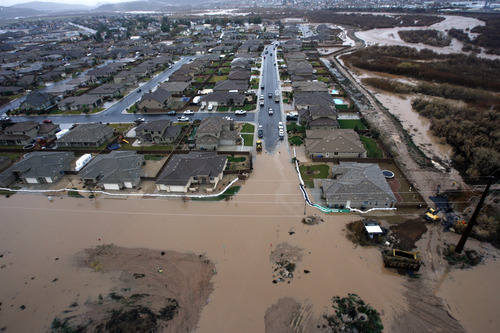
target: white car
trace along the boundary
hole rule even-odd
[[[244,110],[236,110],[235,113],[235,115],[246,115],[246,111]]]
[[[183,116],[182,116],[178,118],[178,121],[181,122],[188,122],[190,121],[189,117]]]
[[[268,110],[268,114],[271,115],[273,115],[273,111],[272,108],[269,108]]]
[[[187,110],[182,114],[187,115],[194,115],[194,112],[190,110]]]
[[[212,111],[214,107],[212,107],[214,106],[210,104],[210,106],[209,104],[207,110],[210,111]]]
[[[284,130],[284,126],[282,122],[280,121],[278,124],[278,128],[281,132],[282,131]]]
[[[222,118],[225,119],[229,121],[233,121],[233,118],[229,117],[230,116],[226,116]]]

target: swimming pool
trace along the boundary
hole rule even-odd
[[[342,104],[346,104],[345,103],[342,99],[338,98],[334,98],[333,100],[336,105]]]

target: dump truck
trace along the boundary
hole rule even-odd
[[[385,267],[389,268],[406,269],[404,270],[418,271],[420,267],[421,263],[421,258],[419,252],[410,252],[397,249],[387,250],[383,252],[383,260]]]
[[[257,151],[262,150],[262,142],[261,140],[257,140],[256,143],[256,149],[259,150]]]

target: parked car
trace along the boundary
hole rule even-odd
[[[190,110],[187,110],[182,114],[187,115],[194,115],[194,112]]]
[[[226,116],[222,118],[225,119],[229,121],[232,121],[234,119],[228,116]]]
[[[137,118],[136,120],[135,118],[135,123],[139,123],[138,124],[145,122],[145,119],[143,118]]]
[[[271,115],[273,115],[273,111],[272,108],[269,108],[268,110],[268,114]]]
[[[268,98],[272,98],[273,96],[273,94],[272,93],[268,93]]]
[[[212,107],[214,106],[210,104],[210,106],[209,104],[207,110],[210,111],[212,111],[214,107]]]
[[[176,115],[176,111],[174,110],[172,110],[168,112],[167,115],[171,116],[175,116]]]
[[[261,138],[263,137],[263,129],[262,125],[259,125],[258,130],[258,137]]]
[[[47,124],[52,123],[52,120],[46,119],[42,121],[44,122],[43,123]]]
[[[181,122],[188,122],[190,121],[189,117],[185,116],[180,116],[182,117],[178,117],[178,121]]]
[[[247,112],[244,110],[236,110],[235,113],[235,115],[246,115]]]
[[[284,130],[284,126],[282,122],[280,121],[278,124],[278,128],[280,131]]]

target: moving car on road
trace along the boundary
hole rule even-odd
[[[268,109],[268,114],[271,115],[273,115],[273,109],[271,108]]]
[[[187,110],[182,114],[187,115],[194,115],[194,112],[190,110]]]
[[[189,117],[185,116],[182,116],[178,118],[178,121],[181,122],[188,122],[190,121]]]
[[[170,110],[172,111],[167,112],[167,115],[171,116],[175,116],[176,115],[176,111],[174,110]]]

